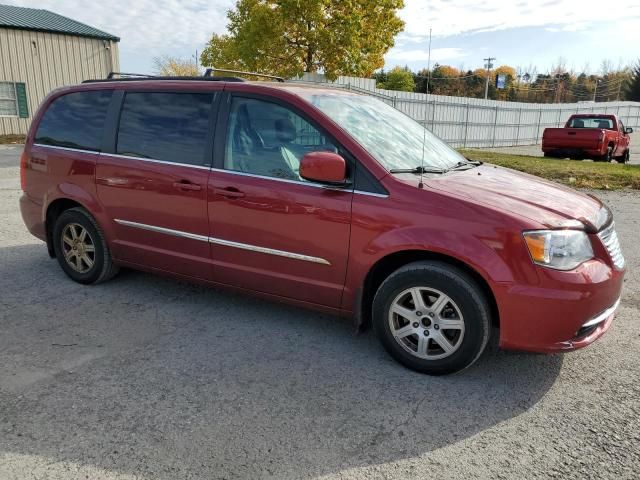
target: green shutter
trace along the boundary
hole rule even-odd
[[[15,85],[17,98],[18,110],[18,114],[20,118],[28,118],[29,116],[27,98],[26,91],[26,87],[25,83],[16,83]]]

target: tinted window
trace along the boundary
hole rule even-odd
[[[306,120],[290,110],[277,104],[254,99],[234,98],[230,110],[226,144],[225,165],[226,169],[259,175],[304,181],[299,175],[299,163],[306,152],[323,150],[337,152],[336,146]]]
[[[588,128],[609,129],[613,129],[613,122],[610,118],[596,117],[576,117],[571,120],[569,127],[572,128]]]
[[[45,113],[36,133],[35,143],[95,151],[100,151],[104,124],[112,94],[109,90],[70,93],[54,100]]]
[[[117,154],[181,163],[200,165],[206,163],[204,154],[208,136],[208,128],[213,94],[187,93],[149,93],[127,93],[122,108],[117,143]]]

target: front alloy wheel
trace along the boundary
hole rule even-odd
[[[422,359],[441,359],[452,355],[460,346],[464,337],[465,329],[463,316],[457,304],[444,293],[433,288],[423,287],[415,287],[404,290],[394,299],[392,308],[389,313],[389,325],[393,336],[397,343],[411,354]]]

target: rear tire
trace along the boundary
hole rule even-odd
[[[605,155],[602,156],[599,160],[599,161],[606,162],[610,163],[612,161],[613,157],[613,148],[612,146],[608,146]]]
[[[63,271],[74,281],[84,284],[97,284],[108,280],[118,273],[119,269],[113,262],[103,234],[94,218],[83,208],[77,207],[62,212],[56,221],[53,230],[53,244],[56,257]]]
[[[490,308],[484,293],[474,280],[463,271],[445,263],[433,261],[422,261],[409,264],[392,273],[382,284],[375,295],[373,303],[373,329],[386,350],[397,361],[410,369],[423,373],[434,375],[450,374],[466,368],[473,364],[483,352],[489,339],[490,329]]]

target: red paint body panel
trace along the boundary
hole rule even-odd
[[[556,271],[533,264],[521,235],[524,230],[583,227],[593,232],[602,203],[592,197],[531,176],[488,165],[440,176],[425,175],[423,188],[418,188],[418,178],[411,174],[390,175],[381,164],[326,115],[295,94],[305,86],[287,84],[161,81],[92,84],[58,90],[48,97],[35,118],[25,146],[25,191],[20,203],[25,224],[34,235],[45,240],[47,208],[58,199],[73,200],[86,208],[102,227],[114,257],[120,264],[255,293],[262,296],[345,315],[360,311],[361,292],[368,273],[381,260],[398,252],[425,251],[466,265],[484,280],[494,296],[499,315],[501,347],[537,351],[562,351],[586,346],[604,333],[611,323],[610,317],[585,338],[574,338],[581,325],[611,307],[620,296],[624,271],[616,269],[597,234],[589,233],[595,257],[572,271]],[[46,107],[56,96],[72,91],[104,88],[175,91],[224,91],[267,96],[296,109],[320,126],[352,155],[389,194],[376,195],[345,189],[326,188],[320,185],[203,168],[33,145],[34,132]],[[192,238],[171,235],[170,231],[187,232]],[[157,228],[152,230],[130,226],[131,222]],[[180,188],[184,182],[202,187],[198,189]]]
[[[208,242],[169,235],[116,223],[116,219],[191,233],[207,237],[209,230],[206,205],[209,170],[175,165],[160,164],[141,160],[100,155],[96,171],[97,194],[115,233],[112,255],[119,260],[139,263],[163,270],[172,270],[177,273],[203,278],[210,278],[210,255]],[[198,186],[199,190],[184,189],[190,186]]]
[[[211,236],[217,239],[315,257],[316,261],[303,261],[278,255],[273,255],[212,243],[213,281],[280,296],[287,296],[300,300],[338,308],[341,302],[348,257],[350,230],[352,192],[326,189],[312,185],[213,171],[210,178],[209,217]],[[241,193],[242,197],[226,197],[228,190]]]

